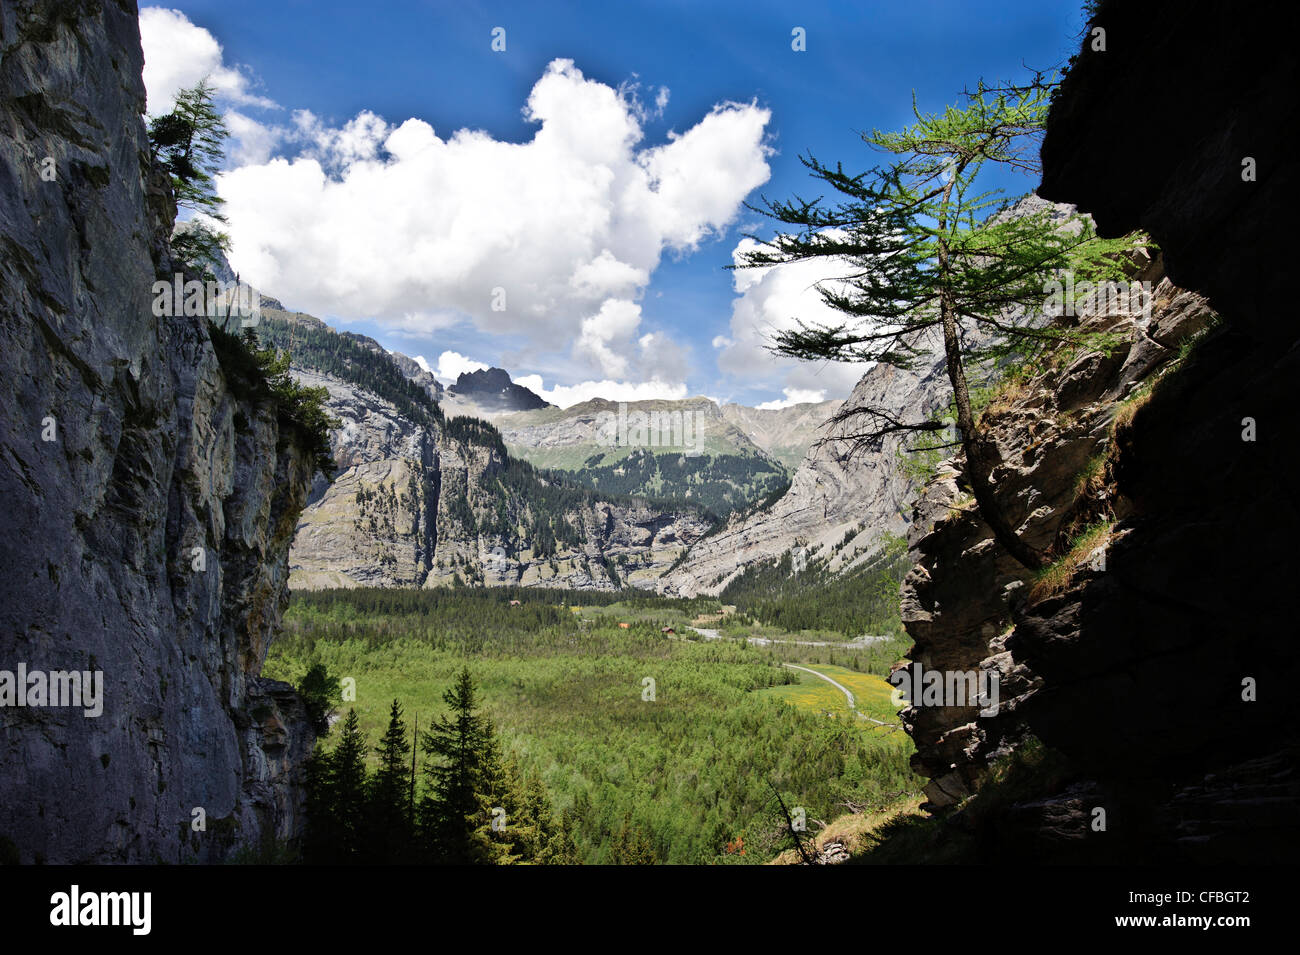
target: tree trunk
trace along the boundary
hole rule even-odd
[[[949,272],[949,252],[943,232],[946,226],[946,211],[953,184],[962,171],[958,167],[945,187],[942,206],[943,212],[938,220],[939,242],[939,276],[942,286],[940,292],[940,311],[947,367],[956,406],[962,446],[966,456],[966,474],[981,514],[997,540],[1015,560],[1030,570],[1039,570],[1047,564],[1043,555],[1024,542],[1017,534],[998,505],[991,482],[992,458],[983,439],[976,430],[960,347],[955,310],[946,284]]]

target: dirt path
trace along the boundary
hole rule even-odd
[[[782,666],[810,673],[831,684],[845,694],[849,708],[860,718],[867,720],[877,725],[897,728],[899,724],[879,720],[858,711],[853,693],[846,687],[829,676],[807,667],[783,662]],[[886,639],[885,637],[867,637],[862,643],[848,644],[839,644],[805,641],[784,640],[755,637],[748,637],[748,642],[758,645],[785,644],[824,647],[829,646],[847,648],[854,645],[859,646]],[[725,639],[717,629],[687,627],[708,640]]]
[[[855,698],[850,690],[829,676],[806,667],[787,663],[781,664],[788,668],[799,670],[812,674],[822,679],[836,687],[845,694],[850,709],[856,711],[856,703]]]
[[[845,694],[850,710],[856,713],[859,718],[865,719],[877,725],[884,726],[897,726],[895,724],[875,719],[857,710],[855,698],[852,692],[840,683],[829,676],[807,667],[786,663],[782,663],[784,667],[803,671],[812,674],[833,685]]]

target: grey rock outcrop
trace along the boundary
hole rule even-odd
[[[242,398],[223,372],[203,318],[152,314],[152,282],[171,270],[167,244],[175,209],[165,177],[151,176],[143,113],[142,54],[134,3],[13,1],[0,8],[0,472],[4,512],[0,534],[0,670],[102,672],[102,714],[86,717],[81,707],[0,707],[0,836],[14,844],[22,862],[208,862],[294,836],[301,822],[297,778],[314,739],[293,689],[258,676],[287,595],[287,550],[311,481],[311,460],[282,433],[274,408]],[[201,809],[207,827],[193,827]]]
[[[962,482],[960,454],[916,500],[908,547],[919,562],[902,584],[902,617],[916,643],[909,656],[927,670],[962,672],[985,670],[997,676],[1000,700],[997,715],[978,716],[977,705],[910,707],[902,712],[903,723],[918,746],[912,766],[931,780],[925,789],[932,807],[951,806],[975,792],[991,760],[1013,748],[1027,733],[1020,709],[1026,699],[1042,689],[1042,677],[1011,652],[1015,609],[1032,590],[1033,576],[997,545]],[[1119,337],[1127,345],[1109,354],[1085,353],[1001,394],[985,412],[984,425],[997,454],[993,478],[999,503],[1021,537],[1040,551],[1059,550],[1071,536],[1107,516],[1114,517],[1114,504],[1104,487],[1104,461],[1112,442],[1112,425],[1124,399],[1178,356],[1180,346],[1214,318],[1204,298],[1172,287],[1157,260],[1137,277],[1154,285],[1152,315],[1101,314],[1087,320],[1085,328]],[[1165,336],[1163,345],[1151,332]]]
[[[417,426],[381,397],[350,383],[309,369],[293,369],[301,382],[329,389],[329,411],[341,421],[331,438],[339,473],[331,485],[320,484],[300,519],[291,556],[291,587],[303,589],[362,586],[429,587],[450,585],[456,580],[488,586],[516,585],[611,590],[623,584],[647,588],[711,525],[700,513],[685,508],[674,510],[634,500],[603,500],[597,493],[575,492],[557,518],[571,526],[573,540],[545,553],[537,533],[538,522],[547,520],[526,487],[542,488],[545,480],[536,475],[522,485],[497,480],[509,467],[500,450],[450,437],[445,428]],[[484,522],[500,512],[515,515],[508,528],[486,529]]]
[[[826,426],[823,437],[808,450],[786,493],[767,509],[735,516],[721,530],[692,547],[684,562],[665,576],[658,587],[664,593],[678,595],[717,594],[750,564],[774,559],[796,548],[830,559],[829,569],[839,572],[867,559],[876,552],[883,533],[905,533],[910,517],[908,505],[915,491],[914,481],[901,469],[897,439],[887,438],[879,451],[859,449],[852,437],[860,426],[852,417]],[[942,359],[937,359],[916,372],[878,364],[865,373],[840,410],[868,407],[887,408],[908,420],[923,420],[944,402],[948,383]],[[846,532],[852,538],[841,548]]]
[[[428,371],[415,360],[401,353],[395,352],[389,352],[390,357],[402,372],[409,378],[425,390],[428,395],[436,401],[441,399],[444,392],[441,384],[432,373]]]
[[[1288,480],[1300,463],[1300,443],[1290,419],[1300,372],[1300,341],[1290,315],[1290,273],[1277,267],[1268,250],[1284,247],[1289,204],[1297,178],[1294,88],[1300,69],[1277,11],[1262,4],[1229,8],[1204,0],[1134,4],[1102,0],[1093,19],[1111,38],[1106,53],[1083,46],[1053,105],[1043,149],[1045,197],[1078,203],[1106,236],[1144,227],[1160,246],[1171,285],[1161,283],[1155,320],[1130,332],[1127,348],[1112,357],[1085,356],[1031,384],[991,422],[1003,463],[997,474],[997,495],[1027,539],[1065,555],[1077,531],[1100,521],[1108,530],[1072,571],[1038,583],[1006,557],[962,503],[952,480],[926,490],[911,541],[919,562],[904,585],[904,619],[916,641],[913,656],[941,668],[996,670],[1003,675],[1002,702],[995,718],[954,711],[905,712],[933,806],[961,804],[945,832],[975,836],[983,862],[1049,856],[1054,862],[1291,862],[1300,843],[1300,789],[1294,580],[1300,521]],[[990,760],[1020,753],[1031,734],[1064,766],[1008,806],[980,814]],[[1203,321],[1210,306],[1223,321],[1149,392],[1133,397],[1133,385],[1158,375]],[[1167,105],[1132,124],[1123,102],[1137,92]],[[1206,35],[1216,37],[1214,58],[1191,56]],[[1105,833],[1091,827],[1097,807],[1108,811]],[[1116,141],[1119,125],[1134,133]]]

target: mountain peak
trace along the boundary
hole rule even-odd
[[[549,403],[527,388],[513,382],[508,372],[498,367],[460,373],[455,384],[447,390],[451,395],[469,400],[486,411],[493,412],[524,411],[552,407]]]

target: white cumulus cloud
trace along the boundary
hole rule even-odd
[[[249,67],[227,61],[220,41],[175,9],[145,6],[140,13],[149,113],[154,116],[172,109],[177,91],[209,78],[231,134],[227,172],[218,177],[234,244],[230,257],[237,270],[298,308],[344,319],[366,317],[404,337],[418,338],[467,320],[481,333],[516,336],[531,355],[568,351],[569,375],[591,379],[547,390],[547,399],[562,405],[598,395],[623,400],[687,395],[688,349],[661,330],[644,329],[640,301],[665,251],[686,252],[733,225],[745,196],[770,178],[765,137],[771,113],[755,104],[720,103],[689,127],[655,146],[643,146],[643,125],[664,115],[670,91],[629,82],[615,88],[586,78],[571,60],[554,60],[534,86],[522,112],[538,128],[530,141],[509,144],[468,128],[440,136],[428,122],[415,117],[395,125],[367,110],[336,126],[303,109],[277,124],[255,117],[279,105],[255,92],[257,84]],[[432,372],[446,382],[486,364],[445,351]],[[718,335],[714,348],[735,349],[731,339]]]
[[[415,359],[426,371],[430,371],[443,383],[454,384],[461,373],[486,370],[491,366],[469,358],[454,351],[444,351],[439,355],[436,369],[431,369],[421,356]]]
[[[807,260],[757,269],[738,269],[732,274],[737,297],[733,302],[729,337],[715,337],[719,368],[741,385],[762,386],[778,381],[786,398],[764,403],[758,407],[783,407],[803,401],[846,396],[869,366],[862,363],[819,361],[802,361],[773,354],[768,347],[779,332],[797,327],[798,320],[811,325],[841,324],[845,317],[825,304],[816,287],[821,283],[830,282],[852,270],[846,262],[839,271],[834,262]],[[758,247],[752,239],[744,238],[733,251],[733,259],[738,265],[744,253]],[[793,396],[819,395],[814,398]]]
[[[458,317],[484,333],[515,336],[529,343],[534,353],[568,348],[572,360],[595,378],[653,380],[647,368],[639,301],[665,250],[687,251],[731,225],[746,195],[769,178],[765,132],[771,113],[753,104],[720,103],[690,128],[655,146],[641,146],[644,109],[621,91],[585,77],[571,60],[553,60],[529,94],[523,115],[538,127],[531,141],[501,142],[484,132],[465,129],[441,135],[424,119],[410,118],[396,125],[366,111],[336,129],[303,111],[294,115],[294,136],[307,147],[292,159],[280,157],[232,170],[219,178],[233,244],[230,259],[240,273],[304,311],[347,318],[370,317],[383,326],[416,335],[444,328]]]
[[[194,24],[181,11],[157,7],[145,7],[140,10],[139,17],[142,44],[145,60],[143,74],[150,116],[171,112],[178,91],[195,85],[205,78],[209,79],[218,95],[231,104],[274,107],[274,102],[252,92],[254,83],[245,67],[224,63],[222,46],[209,31]]]
[[[803,403],[816,403],[826,400],[826,392],[821,390],[786,388],[782,390],[785,397],[761,403],[756,406],[759,410],[777,410]]]
[[[557,385],[549,389],[545,387],[542,376],[534,374],[521,376],[513,380],[551,403],[563,408],[596,398],[612,401],[631,401],[656,399],[675,400],[688,397],[688,389],[684,383],[653,380],[641,382],[617,381],[608,379],[583,381],[573,385]]]

